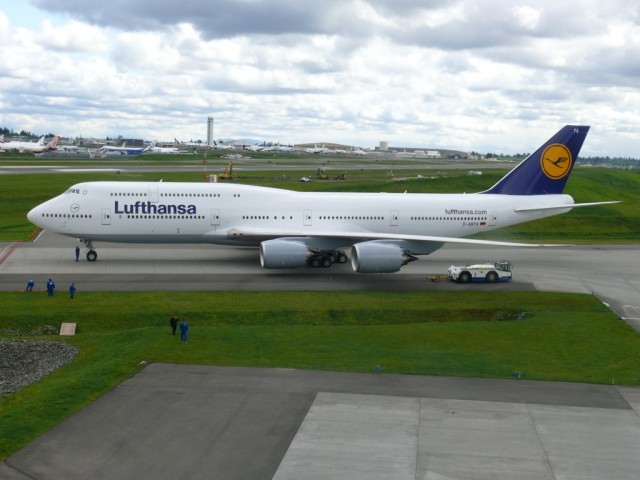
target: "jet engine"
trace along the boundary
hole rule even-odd
[[[399,271],[401,267],[409,262],[418,258],[405,252],[403,248],[397,244],[373,241],[353,244],[351,251],[351,262],[353,270],[359,273],[391,273]]]
[[[283,268],[295,268],[305,266],[310,255],[309,247],[301,241],[291,240],[274,239],[261,242],[260,247],[260,259],[262,267],[274,269]]]

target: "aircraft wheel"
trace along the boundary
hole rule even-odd
[[[310,262],[311,266],[314,267],[318,267],[321,265],[321,261],[319,257],[313,257]]]
[[[488,272],[486,276],[486,281],[490,283],[496,283],[498,280],[498,276],[496,272]]]
[[[337,260],[338,263],[346,263],[348,259],[346,254],[342,252],[341,251],[338,255]]]
[[[469,272],[465,271],[466,272],[462,272],[459,276],[459,281],[462,283],[467,283],[471,282],[471,275]]]
[[[326,268],[330,267],[332,264],[332,262],[330,258],[326,257],[322,259],[322,266]]]
[[[86,257],[88,261],[92,262],[97,260],[97,252],[90,250],[91,251],[87,252]]]

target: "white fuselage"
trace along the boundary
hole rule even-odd
[[[43,144],[36,142],[23,142],[11,141],[9,142],[0,143],[0,151],[9,151],[16,150],[21,152],[40,153],[54,149],[50,144]]]
[[[328,238],[332,233],[351,232],[373,233],[384,239],[386,235],[402,235],[460,237],[562,213],[557,210],[541,210],[517,212],[518,206],[572,204],[574,199],[567,195],[521,196],[515,195],[462,194],[329,193],[299,192],[237,184],[210,183],[136,182],[88,182],[75,185],[64,193],[34,208],[28,215],[29,220],[42,228],[77,238],[118,242],[147,243],[197,243],[257,245],[264,239],[316,235]],[[346,238],[344,247],[352,243]]]

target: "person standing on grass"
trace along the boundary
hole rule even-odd
[[[47,281],[46,287],[47,289],[48,296],[53,296],[54,294],[55,288],[55,284],[51,278]]]
[[[70,299],[73,299],[76,291],[77,289],[74,283],[71,283],[70,287],[69,285],[69,291]]]
[[[170,318],[170,323],[172,330],[173,335],[175,336],[178,323],[179,320],[177,316],[175,315]]]
[[[187,343],[187,340],[189,327],[186,321],[184,319],[180,324],[179,328],[180,330],[181,339],[181,343]]]

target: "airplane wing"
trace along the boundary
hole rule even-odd
[[[360,231],[341,231],[343,232],[312,230],[274,230],[266,228],[248,227],[236,227],[227,230],[227,236],[231,238],[264,239],[269,239],[293,237],[309,237],[348,240],[348,243],[356,243],[361,241],[382,240],[394,240],[439,243],[450,243],[480,245],[512,247],[555,247],[568,246],[564,244],[533,244],[465,238],[419,235],[398,234]]]

